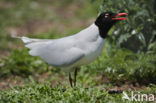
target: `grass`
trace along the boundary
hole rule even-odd
[[[123,102],[128,103],[138,103],[135,101],[131,102],[133,101],[122,100],[123,93],[115,94],[111,94],[106,91],[104,87],[100,86],[102,87],[86,88],[78,87],[72,88],[60,87],[59,85],[55,87],[51,86],[51,84],[49,83],[40,84],[36,83],[38,84],[25,85],[24,87],[19,87],[13,88],[10,90],[0,92],[1,100],[1,102],[0,103],[29,103],[56,103],[60,102],[67,103],[89,103],[106,103],[108,102],[119,103]],[[152,93],[156,94],[153,90],[156,90],[156,86],[151,86],[149,89],[147,86],[147,89],[143,91],[139,91],[141,93],[145,93],[147,94]],[[127,94],[130,95],[130,91],[126,91]],[[137,93],[138,91],[133,91]],[[144,103],[143,101],[142,103]]]
[[[0,92],[1,98],[2,103],[5,102],[15,103],[18,102],[36,102],[40,103],[53,102],[94,102],[104,103],[108,102],[125,102],[122,99],[123,94],[120,92],[127,91],[127,93],[131,94],[131,91],[135,91],[136,93],[141,92],[139,93],[155,94],[156,87],[153,83],[155,78],[155,64],[151,64],[152,60],[155,61],[155,59],[150,59],[155,55],[146,54],[138,55],[132,52],[123,50],[119,50],[113,55],[109,56],[105,53],[98,59],[94,62],[86,66],[82,66],[78,72],[77,87],[71,89],[68,80],[68,75],[64,72],[57,68],[52,68],[39,58],[33,57],[28,55],[27,49],[23,49],[21,50],[15,50],[6,62],[4,61],[3,70],[4,71],[0,73],[2,81],[7,81],[6,78],[15,75],[23,78],[19,79],[25,82],[21,83],[23,84],[17,83],[15,86],[14,84],[7,86],[11,89],[5,89]],[[11,80],[16,82],[19,80],[17,79]],[[126,103],[132,101],[125,100]],[[107,51],[105,47],[104,52]],[[110,92],[114,92],[111,95]],[[16,86],[19,84],[20,86]],[[136,60],[134,61],[131,60]]]

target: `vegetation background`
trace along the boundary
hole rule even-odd
[[[126,91],[129,95],[131,91],[156,95],[156,21],[156,0],[140,0],[142,1],[134,0],[82,0],[30,0],[0,0],[0,103],[25,103],[29,102],[34,103],[55,103],[61,102],[65,103],[74,102],[102,103],[113,102],[136,102],[134,101],[122,100],[122,91]],[[78,76],[78,87],[71,88],[68,82],[68,75],[60,69],[51,67],[38,57],[33,57],[28,54],[28,50],[21,41],[11,37],[16,36],[26,36],[36,38],[49,38],[51,39],[58,38],[74,34],[85,28],[94,22],[98,14],[105,11],[124,12],[129,14],[127,21],[121,22],[114,26],[109,33],[110,35],[105,44],[103,53],[96,61],[86,66],[82,66],[79,71]]]

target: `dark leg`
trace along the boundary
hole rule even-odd
[[[75,68],[74,77],[74,86],[76,86],[76,80],[78,68]]]
[[[72,82],[71,73],[69,71],[69,80],[71,87],[73,87]]]

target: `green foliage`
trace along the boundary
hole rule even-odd
[[[0,66],[0,78],[8,77],[8,76],[12,75],[27,76],[32,75],[34,73],[41,73],[47,70],[48,65],[40,59],[36,57],[33,57],[28,54],[28,49],[25,48],[21,50],[14,50],[11,55],[6,58],[6,59],[2,61],[1,59],[0,64],[2,64],[4,65]]]
[[[111,36],[112,40],[115,42],[117,47],[124,47],[129,49],[135,52],[139,52],[143,51],[146,52],[153,49],[154,46],[151,47],[156,40],[156,29],[155,31],[156,23],[156,15],[154,11],[154,1],[152,0],[149,1],[145,0],[140,1],[136,0],[114,0],[116,1],[110,0],[103,0],[103,3],[100,8],[100,12],[104,11],[123,12],[124,12],[128,13],[128,20],[127,20],[123,22],[123,21],[117,24],[114,29]]]
[[[96,73],[94,74],[99,75],[99,74],[103,75],[110,80],[109,81],[115,84],[120,82],[123,83],[127,82],[136,83],[136,82],[142,84],[156,83],[156,55],[154,54],[149,54],[145,53],[137,54],[130,51],[126,49],[122,49],[116,50],[115,49],[110,52],[110,54],[107,54],[106,47],[105,50],[100,58],[93,63],[87,66],[90,70],[90,74]]]
[[[108,76],[114,82],[126,81],[137,82],[146,84],[151,83],[156,83],[156,74],[156,54],[156,48],[155,50],[156,44],[156,29],[155,31],[156,23],[156,15],[154,9],[154,1],[148,1],[144,0],[140,1],[134,0],[115,0],[117,1],[109,0],[103,0],[103,4],[100,7],[100,12],[110,11],[115,12],[124,12],[128,13],[128,20],[117,23],[117,25],[109,32],[110,38],[109,38],[107,43],[105,46],[105,55],[99,59],[99,61],[92,65],[91,68],[94,67],[99,68],[105,73],[103,74]],[[130,49],[131,51],[125,49],[121,49],[120,47]],[[134,53],[132,52],[138,52],[138,54]],[[145,52],[147,53],[142,53]],[[97,66],[92,66],[95,65]]]

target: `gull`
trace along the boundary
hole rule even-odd
[[[104,12],[100,14],[95,21],[95,22],[85,29],[77,33],[70,36],[65,37],[57,39],[37,39],[25,37],[17,37],[19,38],[23,41],[26,47],[30,49],[29,54],[33,56],[38,56],[48,63],[50,65],[53,67],[57,67],[61,68],[65,70],[71,68],[75,68],[74,75],[74,86],[76,86],[76,79],[78,68],[78,67],[88,64],[96,59],[102,52],[105,42],[105,41],[108,36],[108,32],[114,24],[115,24],[119,21],[128,19],[125,17],[119,17],[121,16],[125,16],[128,14],[124,13],[118,13],[108,12]],[[71,87],[73,87],[72,78],[71,79],[71,74],[69,71],[69,80]]]

